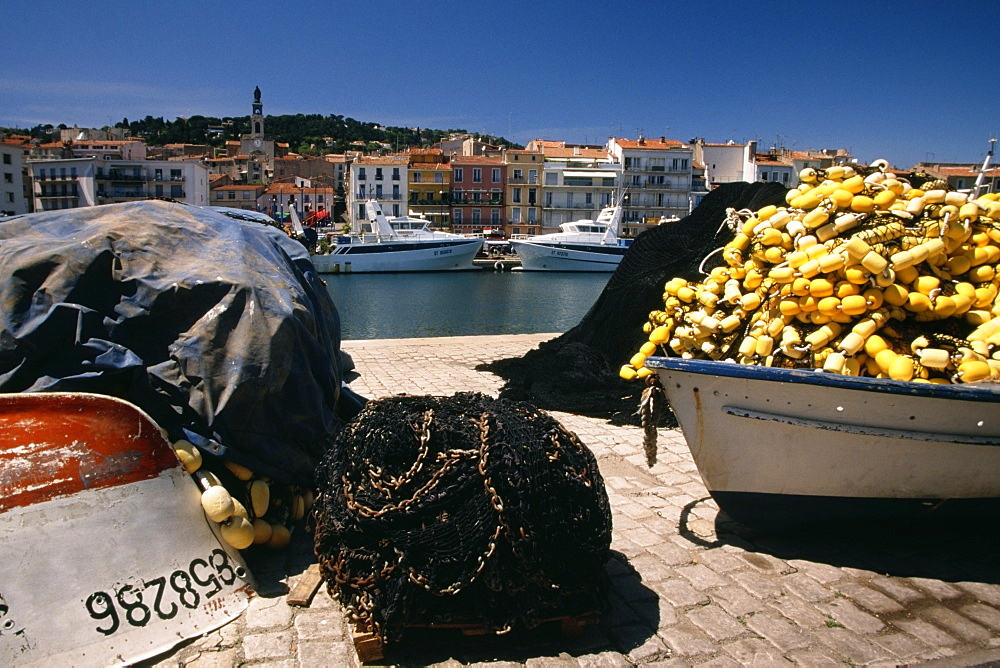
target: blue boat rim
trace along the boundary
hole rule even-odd
[[[650,369],[674,370],[696,374],[803,384],[891,394],[956,399],[967,401],[1000,402],[1000,384],[984,383],[941,385],[867,377],[841,375],[810,369],[793,369],[739,364],[732,362],[653,356],[646,359],[645,364]]]

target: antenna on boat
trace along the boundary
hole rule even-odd
[[[988,169],[994,150],[997,139],[992,137],[989,141],[990,145],[990,148],[987,153],[982,166],[971,193],[970,199],[974,199],[978,198],[980,190],[982,189],[985,178],[985,174]]]

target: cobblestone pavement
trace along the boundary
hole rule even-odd
[[[610,425],[602,420],[554,412],[553,416],[591,448],[599,462],[613,510],[613,554],[606,567],[611,579],[611,606],[599,622],[575,637],[562,637],[552,629],[501,636],[462,636],[455,632],[420,630],[389,647],[382,663],[401,665],[594,666],[801,666],[1000,665],[1000,526],[973,522],[932,526],[895,524],[786,533],[752,531],[728,520],[708,496],[679,430],[660,430],[658,464],[646,467],[639,428]],[[287,553],[247,556],[259,584],[259,594],[240,618],[147,664],[199,667],[246,665],[319,667],[359,665],[339,606],[321,588],[308,607],[290,607],[284,597],[313,560],[308,533],[300,529]],[[399,393],[449,395],[457,391],[479,391],[496,396],[501,379],[473,369],[480,362],[519,356],[554,334],[344,342],[360,374],[350,385],[364,397],[377,398]]]

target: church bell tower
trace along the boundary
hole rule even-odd
[[[259,87],[255,87],[254,94],[254,101],[252,105],[251,126],[251,130],[250,137],[253,141],[255,148],[259,149],[263,142],[264,136],[264,118],[262,110],[261,93]]]

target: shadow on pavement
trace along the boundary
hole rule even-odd
[[[414,628],[407,630],[401,641],[385,647],[385,658],[371,665],[420,666],[454,660],[467,664],[497,661],[520,663],[544,657],[572,657],[609,652],[628,653],[644,644],[655,632],[659,624],[659,603],[657,594],[642,584],[640,576],[621,553],[614,551],[606,566],[609,582],[609,608],[602,614],[598,623],[583,626],[577,635],[563,635],[558,622],[550,622],[533,629],[515,629],[504,635],[489,634],[473,636],[463,635],[459,630]]]
[[[777,527],[766,529],[746,526],[731,519],[720,511],[715,520],[715,536],[711,540],[692,531],[691,509],[707,499],[690,502],[682,511],[679,521],[680,535],[691,542],[711,548],[724,544],[737,546],[752,554],[761,553],[785,560],[802,560],[870,571],[892,577],[914,577],[956,582],[978,582],[986,584],[1000,584],[1000,533],[995,520],[984,518],[921,518],[819,523],[784,529]]]

